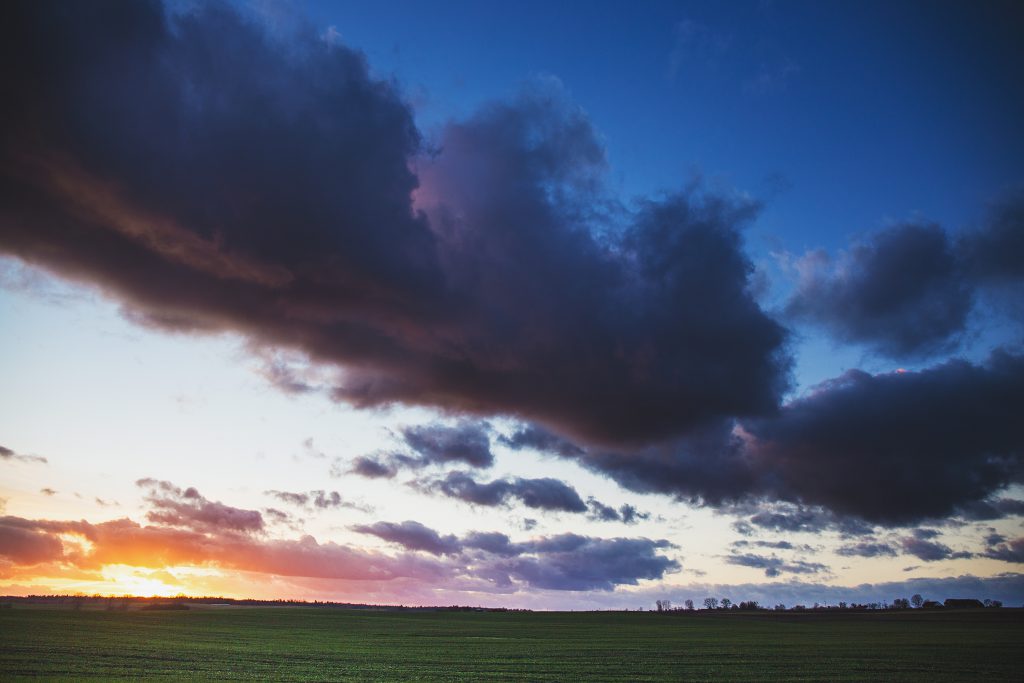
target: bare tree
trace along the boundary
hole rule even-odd
[[[685,600],[684,604],[687,610],[694,610],[694,603],[692,599],[688,599],[686,600]]]
[[[923,598],[920,594],[916,594],[911,597],[910,602],[914,608],[921,608],[924,602]]]
[[[705,598],[703,603],[706,609],[712,610],[717,608],[718,604],[718,598],[709,597]]]
[[[722,610],[723,609],[729,610],[732,605],[732,601],[728,598],[722,598],[721,603]]]

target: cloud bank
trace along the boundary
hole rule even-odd
[[[758,203],[746,197],[689,189],[623,205],[608,188],[604,145],[583,111],[550,79],[444,127],[434,145],[426,145],[398,85],[373,77],[363,55],[307,29],[287,38],[271,34],[224,3],[174,11],[152,0],[127,3],[100,1],[85,3],[5,3],[0,10],[0,67],[6,87],[0,117],[0,252],[103,290],[137,323],[180,332],[235,332],[273,359],[280,349],[337,372],[309,380],[272,363],[267,375],[288,391],[321,391],[356,406],[425,405],[447,414],[512,417],[526,426],[501,442],[511,448],[541,449],[575,460],[631,489],[721,506],[752,500],[781,501],[880,524],[902,524],[980,505],[1022,478],[1023,437],[1010,428],[1024,402],[1024,361],[1010,350],[998,351],[983,365],[955,359],[914,373],[872,375],[854,370],[789,403],[789,332],[756,302],[742,231],[758,216]],[[1012,196],[978,229],[953,240],[933,224],[907,224],[867,238],[800,285],[789,309],[847,339],[892,355],[922,357],[957,343],[980,287],[1013,286],[1021,276],[1021,203]],[[479,424],[409,428],[401,434],[413,463],[487,467],[493,460],[490,437]],[[435,485],[444,494],[485,504],[513,499],[541,509],[584,511],[588,505],[569,486],[529,479],[480,482],[462,473]],[[168,522],[229,514],[215,503],[158,490]],[[393,454],[354,460],[355,473],[388,478],[408,462]]]

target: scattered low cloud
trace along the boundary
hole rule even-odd
[[[0,517],[0,561],[7,570],[29,571],[38,564],[92,570],[112,563],[153,568],[186,565],[203,565],[270,575],[358,581],[385,587],[393,583],[397,595],[411,582],[435,590],[511,593],[524,589],[611,591],[619,585],[636,585],[643,580],[657,580],[680,568],[679,563],[661,552],[674,547],[666,541],[641,538],[597,538],[572,534],[537,537],[516,543],[500,532],[471,532],[461,537],[443,535],[413,520],[400,523],[379,522],[351,527],[357,532],[373,535],[403,549],[398,555],[378,553],[330,542],[320,543],[307,534],[296,540],[266,538],[262,514],[207,500],[191,487],[183,488],[166,481],[143,479],[138,485],[147,490],[146,501],[151,506],[146,527],[126,518],[96,524],[84,521],[36,520],[10,516]],[[268,508],[267,513],[275,522],[288,522],[288,514]]]
[[[265,494],[273,497],[285,503],[308,510],[324,510],[342,508],[358,510],[367,512],[372,509],[361,504],[346,500],[336,491],[326,491],[321,489],[307,492],[293,492],[274,490],[265,491]]]
[[[926,540],[916,536],[904,537],[901,542],[903,551],[927,562],[931,562],[950,559],[971,559],[975,554],[965,551],[955,551],[947,545],[936,541]]]
[[[588,517],[597,521],[620,522],[627,524],[635,524],[642,520],[646,520],[650,518],[650,512],[641,512],[634,506],[630,504],[624,504],[617,508],[604,504],[593,497],[588,497],[587,501],[587,505],[589,509]]]
[[[44,457],[36,455],[22,454],[17,453],[11,449],[0,445],[0,461],[19,462],[32,463],[47,464],[48,460]]]
[[[985,557],[1013,563],[1024,563],[1024,537],[1020,537],[1010,540],[996,534],[994,537],[989,537],[988,548],[981,554]]]
[[[768,556],[750,553],[728,555],[724,558],[727,563],[740,566],[763,569],[766,577],[775,578],[785,573],[796,574],[812,574],[827,573],[831,571],[828,566],[820,563],[797,560],[787,560],[774,555]]]
[[[514,478],[496,479],[489,482],[478,482],[467,472],[453,471],[442,478],[414,482],[417,489],[439,494],[471,504],[491,507],[505,505],[517,501],[529,508],[558,512],[583,513],[589,508],[574,488],[559,480],[551,478]]]
[[[864,557],[868,558],[885,557],[894,557],[899,554],[898,550],[892,545],[888,543],[872,541],[863,541],[855,543],[842,545],[835,550],[838,555],[849,557]]]
[[[167,527],[178,527],[198,532],[215,531],[219,532],[244,533],[262,532],[264,528],[263,518],[259,511],[243,509],[208,500],[192,487],[182,489],[171,482],[147,478],[137,480],[136,485],[146,491],[145,500],[152,508],[146,515],[150,522]]]

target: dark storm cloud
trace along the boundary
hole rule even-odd
[[[984,521],[1001,519],[1011,516],[1024,516],[1024,501],[1007,498],[1000,498],[992,500],[979,500],[959,506],[956,511],[956,515],[968,521]]]
[[[981,227],[965,234],[961,242],[968,268],[973,278],[982,283],[996,285],[1024,282],[1024,189],[1019,189],[1000,198],[993,206]]]
[[[894,358],[918,358],[954,347],[965,328],[975,299],[979,293],[994,293],[1004,299],[1019,298],[1019,289],[1024,280],[1024,190],[1019,189],[1004,194],[994,203],[980,225],[955,237],[934,224],[907,224],[870,234],[835,260],[822,251],[811,252],[794,263],[801,279],[785,310],[791,318],[820,324],[841,341],[865,344],[882,354]],[[1018,302],[1010,301],[1014,313],[1020,313]]]
[[[964,330],[972,302],[971,289],[959,264],[951,241],[939,226],[909,224],[876,233],[856,245],[835,264],[819,252],[803,259],[804,272],[797,290],[787,305],[787,314],[821,324],[841,341],[863,343],[890,357],[902,358],[923,356],[949,347]]]
[[[578,461],[590,469],[609,476],[626,488],[641,493],[663,493],[686,501],[716,505],[723,505],[756,494],[762,483],[747,454],[743,442],[733,433],[734,425],[728,421],[720,421],[694,430],[686,437],[632,451],[589,449]]]
[[[469,119],[446,126],[430,159],[422,151],[412,114],[393,84],[372,79],[362,55],[309,33],[285,44],[216,2],[178,15],[153,2],[100,2],[83,3],[17,2],[3,5],[2,212],[0,250],[75,279],[92,282],[124,302],[134,321],[175,330],[240,332],[258,345],[303,351],[312,362],[345,367],[332,395],[361,407],[400,402],[482,414],[514,415],[594,442],[638,443],[678,434],[713,417],[771,412],[786,384],[783,329],[762,312],[746,290],[752,266],[742,251],[740,229],[757,211],[745,201],[691,192],[639,203],[636,212],[614,207],[605,188],[604,149],[585,115],[553,85],[538,85],[512,102],[489,105]],[[276,370],[270,375],[294,392],[310,385]]]
[[[498,479],[487,482],[477,482],[468,472],[449,472],[444,478],[414,483],[417,488],[436,493],[477,505],[490,506],[505,505],[516,499],[529,508],[576,513],[586,512],[588,508],[575,489],[561,481],[551,478],[518,478]]]
[[[401,523],[379,522],[369,525],[358,525],[350,527],[355,531],[376,536],[384,540],[401,546],[408,550],[420,550],[436,555],[454,554],[459,552],[462,547],[457,538],[452,535],[441,536],[438,532],[414,521],[406,521]]]
[[[787,560],[774,556],[766,556],[749,553],[726,556],[725,560],[730,564],[755,568],[763,569],[766,577],[773,578],[779,576],[783,573],[800,574],[809,574],[826,573],[830,570],[825,564],[795,560]]]
[[[1023,479],[1024,435],[1016,426],[1024,399],[1024,358],[997,350],[983,366],[955,360],[918,372],[872,375],[854,370],[785,406],[777,419],[744,422],[754,460],[771,476],[771,483],[780,496],[798,496],[808,503],[823,505],[838,514],[859,516],[872,522],[892,525],[952,515],[958,506],[986,499],[991,492]]]
[[[137,481],[137,486],[146,490],[145,499],[152,509],[147,513],[147,519],[151,522],[165,526],[184,528],[199,532],[215,530],[221,532],[255,533],[264,530],[264,522],[260,511],[236,508],[216,501],[210,501],[200,494],[194,487],[182,488],[166,481],[145,478]]]
[[[775,416],[705,425],[683,437],[632,451],[580,447],[583,453],[566,456],[636,492],[660,493],[747,517],[737,527],[746,534],[758,529],[815,533],[830,530],[846,535],[870,535],[874,525],[903,526],[924,520],[944,520],[952,515],[970,519],[995,519],[1021,513],[1021,502],[993,495],[1024,477],[1024,437],[1013,427],[1024,401],[1024,357],[997,349],[983,365],[955,359],[920,371],[873,375],[853,370],[782,406]]]
[[[1021,439],[1009,429],[1024,399],[1020,359],[999,353],[984,367],[956,361],[904,376],[851,373],[783,407],[790,363],[784,328],[762,311],[751,294],[752,264],[743,251],[742,229],[757,216],[756,202],[692,189],[624,207],[610,197],[603,144],[583,112],[549,81],[445,126],[429,154],[395,83],[373,79],[362,55],[310,32],[293,38],[272,37],[225,5],[208,2],[180,15],[148,1],[97,2],[16,2],[0,3],[0,69],[5,87],[0,114],[0,252],[101,288],[138,323],[181,331],[239,333],[256,348],[297,354],[324,375],[271,361],[267,377],[293,393],[329,386],[332,396],[363,408],[398,403],[431,406],[448,414],[503,415],[529,425],[500,441],[511,448],[537,448],[572,458],[630,489],[713,505],[772,498],[890,525],[950,514],[1020,480]],[[959,280],[1017,273],[1015,262],[998,262],[999,251],[1013,249],[1018,212],[999,211],[970,248],[972,267],[951,253],[950,241],[930,226],[903,226],[867,240],[851,251],[846,276],[827,269],[797,308],[853,338],[894,353],[919,354],[954,341],[972,297]],[[518,499],[532,507],[583,512],[587,506],[572,488],[543,480],[497,480],[483,485],[459,473],[437,483],[455,497],[491,505]],[[353,473],[390,478],[410,457],[488,465],[493,455],[469,424],[451,449],[415,427],[408,453],[358,457]],[[811,293],[835,296],[851,312],[833,320]]]

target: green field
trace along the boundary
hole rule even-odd
[[[579,613],[407,612],[300,608],[214,607],[175,612],[80,610],[17,607],[0,611],[0,677],[6,680],[21,677],[132,679],[147,677],[214,679],[315,680],[525,680],[548,681],[753,680],[854,681],[905,680],[938,681],[1024,681],[1024,610],[926,611],[855,613]]]

